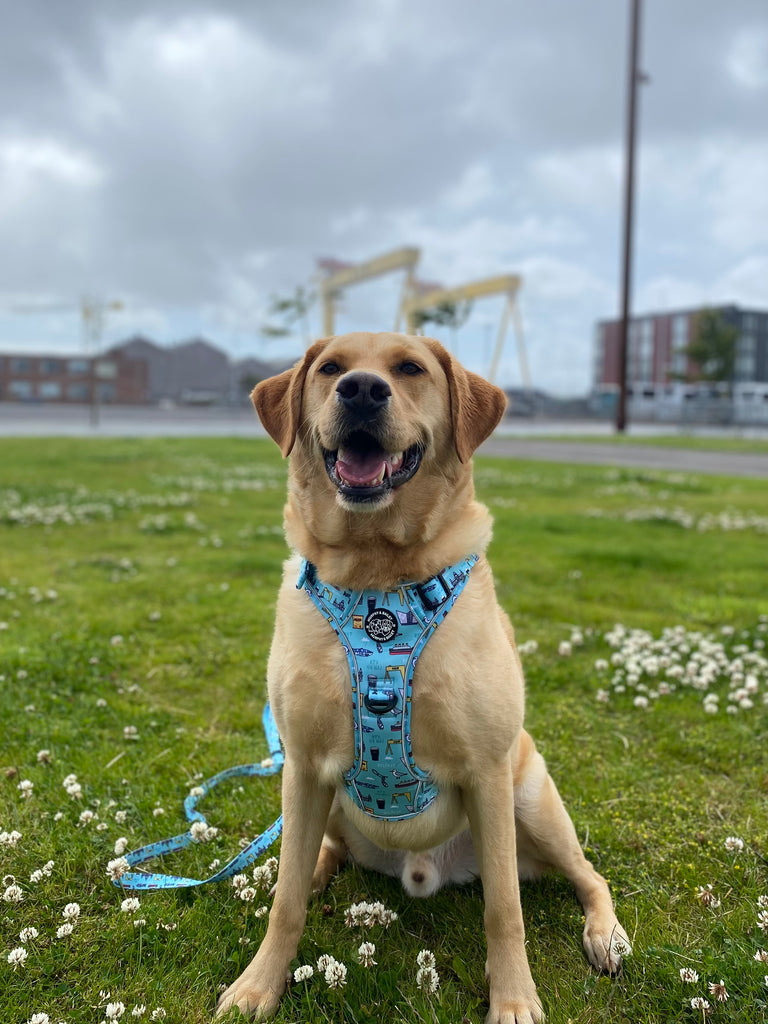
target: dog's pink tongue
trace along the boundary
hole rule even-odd
[[[368,486],[382,479],[386,468],[386,459],[383,459],[381,453],[372,453],[364,455],[349,451],[340,451],[336,466],[336,471],[340,478],[355,486]]]

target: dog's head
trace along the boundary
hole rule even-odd
[[[503,414],[506,398],[500,389],[465,369],[436,340],[397,334],[356,333],[317,341],[294,368],[258,384],[251,395],[260,419],[285,456],[301,454],[296,461],[308,469],[307,460],[321,463],[329,485],[344,509],[372,511],[392,505],[400,489],[420,473],[445,473],[454,465],[466,464],[477,446],[490,435]]]

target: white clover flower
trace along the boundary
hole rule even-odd
[[[744,848],[744,842],[741,838],[733,836],[727,836],[724,842],[724,845],[727,851],[732,852],[741,852]]]
[[[375,945],[370,942],[363,942],[358,949],[358,958],[362,966],[368,968],[377,964],[373,958],[375,953]]]
[[[720,898],[716,897],[713,891],[713,887],[710,882],[706,887],[698,887],[695,894],[703,906],[713,909],[717,909],[721,904]]]
[[[113,881],[118,881],[122,876],[130,870],[130,865],[128,861],[125,857],[119,857],[109,861],[106,868],[106,872]]]
[[[317,961],[316,968],[318,973],[324,973],[327,967],[334,958],[327,954],[321,954]]]
[[[417,955],[416,961],[419,968],[436,968],[436,960],[433,952],[427,949],[422,949]]]
[[[39,763],[50,764],[52,757],[50,750],[46,749],[42,749],[37,752],[36,759]]]
[[[250,886],[246,886],[238,891],[238,895],[241,900],[245,902],[252,902],[256,899],[257,893],[255,889]]]
[[[711,995],[719,1002],[726,1002],[729,997],[724,981],[721,979],[719,983],[711,982],[708,987]]]
[[[757,926],[764,932],[768,933],[768,910],[761,910],[758,914],[757,922]]]
[[[83,826],[87,826],[91,821],[98,819],[98,815],[92,811],[88,810],[84,810],[79,817],[79,824]]]
[[[310,980],[314,974],[314,970],[312,966],[307,964],[299,967],[294,971],[294,982],[299,983]]]
[[[65,921],[76,921],[79,919],[81,911],[79,904],[72,902],[66,905],[62,911],[62,915]]]
[[[190,827],[189,831],[193,841],[202,843],[207,842],[214,838],[218,833],[217,829],[209,826],[203,821],[195,821]]]
[[[761,948],[756,951],[753,958],[756,962],[768,964],[768,951]]]
[[[27,958],[28,954],[27,950],[22,947],[17,947],[9,952],[7,956],[7,962],[16,970],[18,967],[23,966]]]
[[[150,1019],[153,1021],[158,1021],[166,1019],[167,1013],[165,1009],[161,1007],[157,1007],[151,1012]]]
[[[128,846],[128,839],[125,837],[120,837],[115,841],[114,848],[114,852],[118,857],[124,854]]]
[[[139,735],[137,727],[133,725],[129,725],[124,727],[123,731],[123,735],[125,739],[134,740],[139,740]]]
[[[768,909],[768,895],[762,895],[758,897],[757,903],[758,909]]]
[[[558,655],[565,657],[572,655],[572,643],[568,641],[561,641],[558,646]]]
[[[165,814],[165,809],[159,806],[154,808],[152,812],[154,817],[158,817]]]
[[[22,929],[19,936],[21,943],[24,944],[35,939],[40,935],[38,931],[35,927],[31,926]]]
[[[331,958],[331,962],[326,966],[324,974],[325,980],[330,989],[339,989],[345,986],[347,982],[347,969],[344,964]]]
[[[23,901],[24,897],[22,889],[16,884],[10,884],[5,890],[3,896],[3,900],[8,903],[19,903]]]
[[[73,933],[74,929],[74,923],[68,922],[59,927],[56,932],[56,937],[61,939],[69,936]]]
[[[270,865],[264,864],[254,868],[252,876],[255,884],[257,888],[266,890],[271,887],[273,879],[273,872]]]
[[[105,1019],[108,1021],[115,1021],[120,1019],[123,1015],[125,1011],[125,1004],[117,1000],[117,1002],[109,1002],[105,1008]]]
[[[699,979],[699,975],[694,969],[687,967],[682,967],[679,972],[681,981],[685,983],[696,983]]]
[[[21,833],[16,830],[10,832],[4,831],[0,832],[0,846],[4,846],[15,847],[23,837]]]
[[[140,909],[140,900],[136,897],[126,897],[121,903],[121,911],[125,913],[134,913]]]
[[[258,919],[266,916],[269,912],[269,908],[266,906],[261,906],[254,911],[254,916]]]
[[[690,1004],[691,1008],[694,1009],[706,1011],[710,1009],[710,1004],[705,998],[701,997],[695,997],[691,999]]]
[[[114,815],[114,819],[117,824],[124,824],[127,819],[127,811],[123,810],[117,810]]]
[[[50,1018],[48,1014],[44,1012],[40,1012],[38,1013],[34,1013],[28,1020],[27,1024],[50,1024]]]
[[[137,1018],[143,1016],[146,1012],[146,1006],[142,1004],[138,1004],[134,1006],[131,1012],[132,1016]]]
[[[19,782],[17,786],[23,799],[31,798],[34,787],[34,784],[29,780],[26,779]]]
[[[416,974],[416,983],[418,988],[428,994],[433,994],[437,991],[440,982],[438,972],[432,967],[421,967]]]

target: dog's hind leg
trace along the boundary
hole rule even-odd
[[[516,769],[515,810],[521,863],[532,863],[559,871],[572,882],[585,913],[583,940],[586,956],[597,969],[614,973],[620,969],[622,956],[631,953],[631,945],[624,930],[617,920],[607,882],[586,858],[578,841],[575,829],[541,755],[537,752],[530,736],[524,731]]]
[[[323,891],[331,880],[344,866],[349,856],[349,851],[342,833],[341,824],[343,816],[339,805],[338,794],[334,800],[329,816],[312,879],[312,893],[317,894]]]

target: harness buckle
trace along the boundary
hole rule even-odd
[[[375,715],[380,716],[393,710],[397,706],[398,700],[396,690],[372,688],[364,695],[364,702],[369,711]]]
[[[424,607],[429,611],[434,611],[440,607],[451,595],[452,591],[446,582],[442,573],[438,573],[429,580],[424,583],[418,584],[415,589]],[[441,595],[432,594],[437,583],[442,587],[444,593]]]

